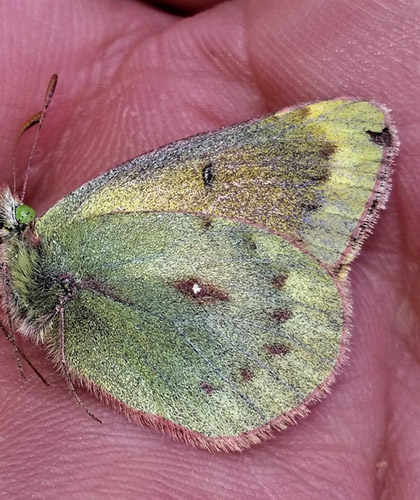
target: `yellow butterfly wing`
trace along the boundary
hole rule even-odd
[[[231,127],[181,140],[136,158],[121,165],[86,184],[52,208],[44,217],[52,217],[65,223],[76,218],[85,218],[113,212],[169,211],[207,214],[245,219],[290,236],[305,246],[312,255],[330,267],[349,262],[353,259],[379,208],[383,206],[389,190],[390,164],[398,145],[396,135],[385,108],[371,102],[344,98],[302,105]]]
[[[250,446],[307,413],[307,407],[328,390],[346,354],[350,309],[346,286],[347,263],[353,259],[389,192],[392,159],[399,144],[385,109],[371,102],[341,99],[297,106],[253,121],[176,142],[125,163],[80,187],[53,207],[33,225],[40,242],[36,250],[30,245],[26,261],[10,244],[7,255],[12,282],[20,298],[15,308],[31,307],[21,313],[42,330],[46,317],[52,320],[38,337],[46,342],[51,357],[60,364],[63,351],[70,374],[139,423],[146,423],[207,449],[238,450]],[[61,327],[56,312],[61,302],[63,315]]]

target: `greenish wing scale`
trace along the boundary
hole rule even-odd
[[[73,283],[72,297],[65,302],[65,349],[68,366],[75,379],[83,381],[124,408],[134,420],[148,421],[157,427],[168,421],[175,423],[174,434],[212,449],[240,449],[256,441],[272,427],[280,427],[306,412],[306,404],[320,395],[331,380],[343,351],[346,322],[340,291],[324,267],[286,239],[265,229],[233,220],[172,213],[115,213],[77,219],[61,228],[42,219],[36,225],[43,244],[37,265],[44,279],[53,282],[64,276]],[[57,316],[46,340],[53,358],[59,361],[59,326]]]

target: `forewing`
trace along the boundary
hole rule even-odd
[[[86,184],[52,208],[44,217],[46,223],[66,225],[76,219],[116,212],[175,211],[244,218],[291,236],[293,240],[302,242],[311,254],[329,266],[335,266],[339,262],[349,262],[355,255],[377,212],[383,205],[389,189],[390,164],[397,147],[397,140],[385,109],[371,102],[346,99],[339,99],[297,106],[253,121],[179,141],[129,161]]]
[[[52,282],[65,275],[72,285],[72,295],[65,303],[65,350],[67,363],[73,375],[121,406],[135,420],[144,421],[209,448],[218,449],[240,449],[258,440],[273,427],[281,427],[306,412],[306,405],[318,397],[333,379],[335,369],[342,355],[345,332],[345,314],[340,293],[328,272],[313,259],[283,238],[266,230],[230,220],[169,213],[121,214],[75,219],[70,226],[45,233],[41,227],[43,274]],[[58,318],[47,342],[55,359],[59,359]]]

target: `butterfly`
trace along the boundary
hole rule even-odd
[[[327,392],[347,354],[352,304],[348,288],[349,268],[389,196],[393,160],[398,148],[398,139],[387,108],[362,99],[340,98],[302,104],[250,121],[178,141],[128,161],[86,183],[53,206],[40,218],[8,188],[0,190],[0,225],[1,299],[12,329],[46,346],[47,352],[65,378],[76,399],[75,385],[82,385],[137,423],[148,425],[195,446],[217,451],[239,451],[272,436],[275,429],[281,429],[308,414],[310,405]],[[48,96],[57,80],[53,77]],[[42,112],[33,122],[42,121]]]

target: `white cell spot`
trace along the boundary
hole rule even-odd
[[[192,288],[193,293],[196,295],[203,289],[196,283],[195,283]]]

